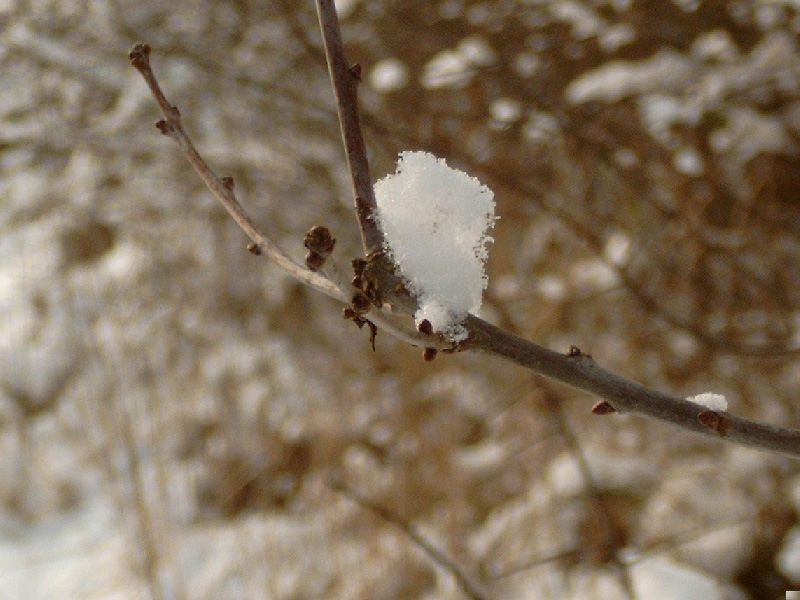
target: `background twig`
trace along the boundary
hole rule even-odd
[[[329,480],[328,485],[332,490],[341,494],[375,515],[399,528],[416,546],[420,548],[438,565],[453,576],[457,584],[466,595],[473,600],[485,600],[486,596],[482,593],[458,565],[451,560],[422,535],[416,529],[412,524],[385,507],[370,501],[345,484],[342,480]]]

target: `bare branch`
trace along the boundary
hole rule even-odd
[[[721,418],[710,425],[707,407],[657,391],[603,369],[589,356],[574,348],[566,355],[542,347],[530,341],[512,334],[471,315],[465,321],[470,336],[463,344],[463,348],[500,356],[543,375],[604,398],[615,411],[635,413],[659,420],[693,432],[765,450],[800,458],[800,430],[775,427],[724,413],[724,428],[718,424],[723,421],[720,413],[713,413]]]
[[[129,53],[130,62],[141,74],[150,88],[164,118],[156,123],[157,128],[176,142],[185,156],[193,166],[200,177],[253,243],[247,246],[249,251],[257,255],[265,255],[299,280],[338,300],[346,302],[346,295],[328,279],[297,264],[271,240],[261,232],[236,199],[233,189],[233,181],[230,177],[218,178],[197,151],[191,140],[182,127],[179,110],[167,100],[151,68],[149,59],[150,47],[143,43],[137,43]]]
[[[251,241],[247,246],[247,250],[257,256],[263,255],[274,261],[296,279],[344,303],[350,302],[352,293],[334,262],[327,263],[324,270],[312,271],[295,262],[267,236],[261,232],[235,197],[233,179],[229,177],[218,178],[198,152],[182,125],[179,111],[166,98],[150,65],[149,57],[151,49],[147,44],[137,43],[129,53],[130,62],[141,74],[150,88],[164,118],[156,124],[160,131],[175,141],[209,189],[231,215]],[[440,349],[452,349],[452,344],[439,335],[421,333],[411,326],[399,322],[396,318],[369,307],[369,320],[391,335],[405,342],[416,346]]]
[[[342,481],[334,479],[328,482],[328,486],[333,490],[345,496],[363,508],[371,512],[382,519],[396,526],[437,565],[452,575],[457,584],[466,595],[473,600],[483,600],[487,597],[478,590],[475,584],[471,582],[462,569],[417,531],[413,525],[392,511],[363,497],[349,487]]]
[[[599,396],[607,402],[594,408],[597,415],[614,411],[640,414],[696,433],[800,458],[800,431],[776,427],[713,411],[687,400],[656,391],[603,369],[575,347],[565,356],[512,334],[469,314],[465,323],[470,336],[458,346],[460,350],[472,350],[501,357],[556,380]],[[376,306],[381,306],[381,295],[403,314],[413,313],[413,299],[399,293],[395,287],[397,280],[389,260],[382,251],[382,235],[372,217],[375,201],[357,114],[355,91],[358,75],[344,61],[336,13],[331,0],[316,0],[338,106],[344,141],[356,196],[356,205],[364,243],[378,288]],[[253,242],[247,248],[255,254],[264,254],[297,279],[345,303],[352,299],[341,279],[333,270],[333,282],[323,271],[313,272],[296,263],[259,230],[235,198],[232,179],[218,178],[200,156],[182,127],[178,110],[168,102],[158,84],[149,64],[150,47],[138,43],[130,53],[131,62],[145,78],[164,116],[157,127],[176,142],[205,183]],[[386,313],[371,307],[368,320],[405,341],[424,348],[451,349],[453,345],[440,336],[428,334],[401,325]]]
[[[316,0],[317,11],[325,48],[327,61],[336,101],[342,136],[353,186],[355,203],[360,225],[363,246],[366,256],[382,251],[383,236],[372,216],[377,209],[366,153],[366,149],[359,121],[357,101],[357,87],[360,80],[360,65],[348,65],[344,56],[343,47],[339,24],[333,0]]]

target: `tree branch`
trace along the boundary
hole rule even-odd
[[[147,44],[137,42],[129,53],[130,62],[141,74],[150,88],[164,118],[156,123],[157,128],[176,143],[212,193],[230,214],[251,241],[247,250],[256,255],[263,255],[274,261],[291,276],[337,300],[347,304],[351,299],[352,291],[348,287],[335,264],[329,264],[325,270],[312,271],[295,262],[267,236],[261,232],[235,197],[233,180],[229,178],[218,178],[199,153],[182,126],[179,110],[167,100],[151,67],[149,58],[151,50]],[[368,312],[369,319],[386,332],[401,340],[416,346],[444,349],[452,348],[452,344],[440,336],[423,334],[412,327],[400,325],[395,318],[373,309]]]
[[[604,398],[616,411],[640,414],[696,433],[716,437],[760,449],[800,458],[800,430],[784,429],[713,411],[701,405],[651,389],[602,368],[588,355],[574,349],[567,355],[550,350],[499,328],[470,314],[465,322],[470,335],[464,344],[464,348],[502,357],[543,375]],[[715,423],[704,415],[710,414],[718,417]]]
[[[363,508],[371,512],[382,519],[396,526],[437,565],[452,575],[458,585],[468,598],[472,600],[483,600],[487,598],[466,575],[464,571],[416,530],[412,524],[383,506],[370,501],[353,490],[342,481],[335,479],[328,481],[328,486],[334,491],[343,495]]]
[[[225,208],[252,242],[247,248],[255,255],[263,254],[275,262],[297,279],[340,301],[346,301],[346,295],[328,279],[297,264],[270,239],[262,233],[241,206],[236,198],[233,190],[234,186],[232,178],[218,178],[197,151],[191,140],[182,127],[180,114],[177,107],[168,102],[151,68],[149,59],[151,48],[146,44],[137,42],[129,53],[130,62],[141,74],[150,88],[164,118],[155,124],[158,129],[177,143],[183,153],[212,193]]]
[[[470,336],[460,347],[502,357],[541,374],[604,398],[616,410],[644,415],[699,434],[721,437],[727,440],[800,458],[800,431],[783,429],[712,411],[700,405],[653,390],[601,368],[587,355],[581,353],[566,355],[549,350],[488,323],[470,314],[465,323]],[[358,120],[354,78],[344,59],[337,17],[332,0],[316,0],[329,68],[336,97],[345,148],[355,187],[358,183],[356,195],[362,198],[367,209],[374,210],[375,203],[371,182],[364,180],[368,175],[367,156]],[[366,236],[361,206],[357,203],[362,229],[362,235]]]
[[[656,391],[603,369],[589,356],[576,349],[566,355],[549,350],[501,329],[470,314],[465,323],[469,336],[458,348],[499,356],[553,379],[604,398],[607,402],[594,411],[598,414],[616,411],[640,414],[696,433],[800,458],[800,431],[770,426],[716,411],[683,399]],[[149,65],[150,47],[138,43],[128,57],[146,80],[164,116],[157,127],[176,142],[208,187],[252,241],[248,249],[257,254],[265,254],[297,279],[345,303],[351,299],[344,286],[332,281],[321,272],[312,272],[296,263],[259,230],[235,198],[232,179],[219,179],[200,156],[182,127],[178,110],[167,101]],[[344,60],[338,22],[332,0],[316,0],[332,80],[336,96],[344,144],[352,177],[363,243],[368,256],[383,257],[381,232],[372,218],[375,206],[366,153],[357,113],[355,90],[358,75]],[[440,336],[425,334],[399,325],[381,310],[369,310],[369,320],[403,340],[418,346],[443,349],[452,346]],[[377,267],[391,270],[391,263],[375,261]],[[411,303],[394,305],[409,314]],[[394,273],[385,273],[386,282],[396,280]]]
[[[383,237],[373,217],[377,207],[370,175],[365,144],[360,126],[357,102],[357,87],[360,80],[360,65],[348,65],[344,57],[343,46],[338,19],[333,0],[316,0],[317,11],[325,48],[326,58],[335,96],[341,132],[354,192],[355,205],[359,221],[365,257],[382,251]]]

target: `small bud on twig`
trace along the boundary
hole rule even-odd
[[[608,402],[603,400],[598,402],[593,406],[591,410],[593,414],[602,415],[610,414],[616,412],[616,409]]]
[[[305,259],[306,265],[310,270],[315,271],[319,270],[323,265],[326,258],[330,255],[334,248],[336,240],[331,235],[327,227],[321,226],[314,226],[305,233],[304,240],[304,245],[308,250]]]
[[[351,304],[353,308],[357,313],[362,314],[368,312],[371,307],[371,303],[368,297],[362,293],[358,292],[352,296]]]
[[[730,423],[728,418],[723,414],[716,411],[707,410],[699,413],[697,418],[700,423],[706,427],[715,431],[722,437],[725,437]]]

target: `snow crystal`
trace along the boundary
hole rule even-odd
[[[375,184],[375,193],[378,207],[377,220],[385,238],[385,247],[418,303],[419,309],[415,315],[417,323],[427,318],[435,331],[447,334],[456,342],[467,334],[461,323],[468,313],[480,309],[483,291],[487,285],[485,263],[488,253],[486,245],[493,240],[486,232],[495,222],[493,192],[475,178],[447,166],[446,162],[426,152],[404,151],[399,156],[395,173],[388,175]]]
[[[688,397],[687,400],[706,407],[711,410],[720,411],[727,411],[728,407],[727,400],[724,395],[710,392],[706,392],[694,396]]]

